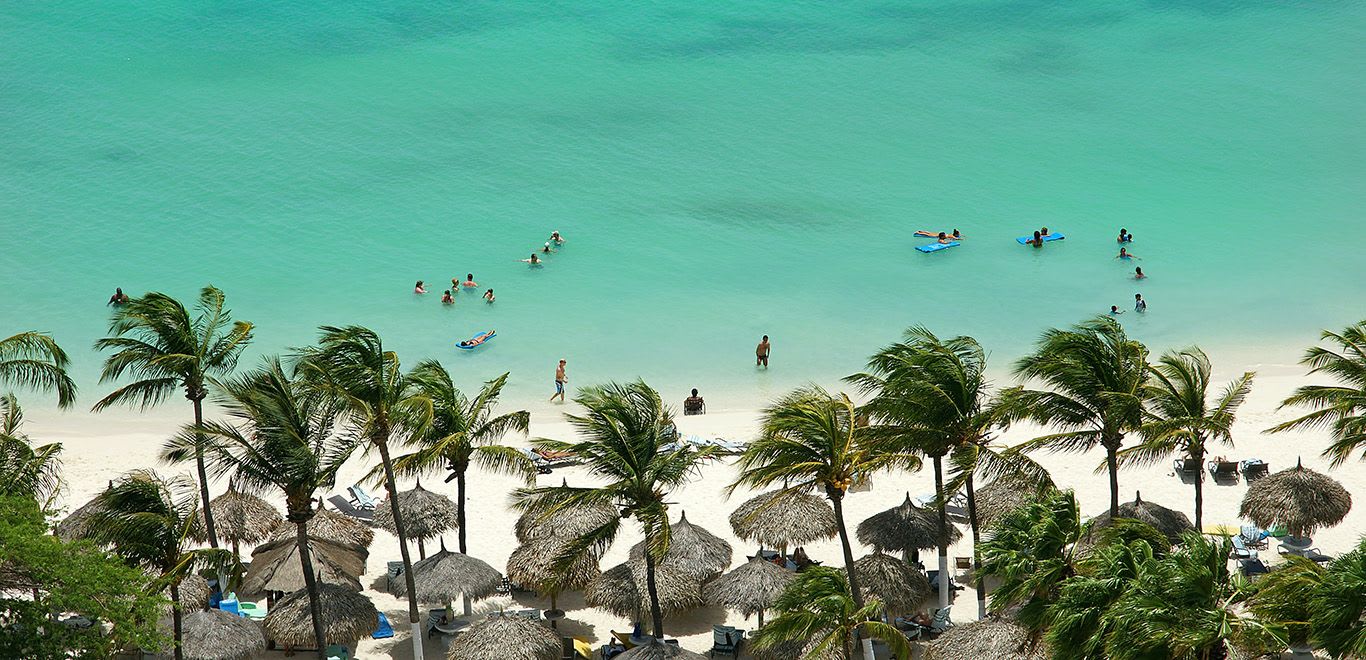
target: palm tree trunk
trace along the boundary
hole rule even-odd
[[[425,552],[425,548],[424,539],[418,537],[417,542],[419,552],[419,556],[421,560],[426,558]]]
[[[973,542],[973,559],[972,564],[978,603],[978,620],[985,619],[987,610],[986,601],[986,592],[982,575],[978,550],[981,541],[978,518],[975,500],[975,490],[972,477],[969,475],[966,480],[966,491],[970,526]]]
[[[182,647],[183,635],[182,615],[179,588],[179,582],[173,582],[170,587],[172,604],[173,634],[174,645],[173,656],[175,660],[183,660],[183,651]]]
[[[865,605],[854,568],[854,560],[847,530],[843,514],[842,502],[843,492],[838,490],[831,486],[827,486],[827,495],[831,502],[834,510],[845,563],[847,576],[850,586],[851,595],[857,608],[860,609]]]
[[[302,512],[290,512],[289,517],[296,525],[296,535],[301,565],[310,602],[310,611],[315,640],[315,646],[318,658],[325,660],[326,656],[326,641],[322,623],[317,580],[312,566],[306,524],[314,515],[312,509]]]
[[[1202,531],[1203,485],[1203,476],[1205,472],[1203,468],[1203,458],[1204,456],[1203,447],[1197,447],[1192,451],[1192,456],[1197,466],[1194,487],[1195,509],[1194,523],[1196,531]]]
[[[202,510],[205,522],[206,532],[210,546],[218,549],[218,542],[214,520],[210,506],[210,495],[207,483],[208,479],[205,465],[202,445],[204,440],[203,434],[196,431],[196,466],[202,503]],[[196,430],[203,425],[202,395],[197,395],[191,399],[193,407]]]
[[[373,442],[380,453],[385,476],[385,485],[398,539],[404,570],[405,585],[407,589],[414,660],[423,660],[421,624],[410,555],[406,542],[405,525],[399,509],[397,486],[387,441],[387,428],[383,434],[376,433]]]
[[[1118,442],[1106,442],[1105,446],[1107,454],[1106,460],[1109,479],[1110,495],[1110,515],[1112,519],[1118,518],[1119,494],[1117,456]]]
[[[650,601],[650,611],[652,622],[652,634],[657,639],[663,640],[664,636],[663,624],[656,582],[654,559],[649,549],[652,545],[647,540],[646,549],[644,553],[646,564],[647,590]]]
[[[951,590],[949,586],[947,533],[948,525],[946,508],[947,504],[944,489],[942,461],[942,456],[937,455],[933,457],[935,477],[935,490],[938,503],[938,537],[937,542],[939,574],[938,579],[939,605],[941,609],[950,606]]]
[[[466,486],[465,471],[462,469],[456,473],[457,489],[457,511],[458,545],[460,553],[464,554],[468,554],[466,542]]]

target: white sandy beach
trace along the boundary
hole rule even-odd
[[[184,468],[159,465],[156,456],[163,439],[176,429],[179,401],[171,401],[148,418],[125,412],[102,414],[33,415],[26,430],[37,440],[64,443],[65,475],[69,483],[63,506],[74,508],[99,492],[109,480],[132,468],[151,467],[168,474]],[[1319,454],[1327,441],[1322,433],[1264,435],[1261,430],[1292,417],[1293,411],[1276,411],[1279,402],[1295,387],[1308,381],[1297,366],[1261,374],[1237,419],[1234,449],[1213,452],[1233,459],[1262,458],[1274,472],[1303,461],[1305,466],[1331,474],[1359,498],[1366,490],[1366,465],[1353,461],[1331,471]],[[516,543],[512,528],[517,515],[507,508],[507,494],[520,484],[514,479],[472,470],[469,491],[469,553],[502,570]],[[732,566],[741,564],[756,549],[734,537],[726,518],[750,493],[737,493],[728,499],[723,489],[736,477],[731,458],[707,465],[694,480],[672,496],[671,520],[686,512],[689,520],[732,543]],[[363,639],[353,651],[358,658],[411,658],[406,632],[406,603],[382,591],[386,562],[400,558],[395,537],[377,529],[365,577],[366,593],[394,624],[399,635],[387,640]],[[1085,515],[1100,513],[1109,505],[1106,474],[1096,472],[1104,453],[1083,454],[1037,454],[1059,487],[1075,489]],[[920,473],[890,473],[877,478],[869,491],[851,493],[844,503],[850,532],[862,519],[900,503],[907,492],[916,495],[933,491],[933,473],[928,464]],[[1167,463],[1147,468],[1124,470],[1120,476],[1121,501],[1130,501],[1138,490],[1145,499],[1192,515],[1192,488],[1180,480]],[[665,620],[666,631],[688,649],[704,653],[711,648],[710,625],[719,622],[751,630],[755,620],[710,607]],[[584,607],[580,594],[569,594],[559,602],[569,615],[560,630],[593,640],[595,647],[609,639],[611,630],[630,630],[631,623],[604,611]],[[757,411],[728,411],[678,419],[682,433],[747,440],[757,433]],[[1204,522],[1239,524],[1237,510],[1247,484],[1222,485],[1206,479]],[[1333,555],[1351,549],[1366,530],[1366,507],[1358,506],[1341,525],[1315,533],[1318,548]],[[560,415],[541,413],[537,406],[530,433],[534,437],[569,438],[571,431]],[[639,540],[639,532],[627,525],[628,531],[601,560],[604,570],[625,560],[630,546]],[[806,545],[809,555],[831,567],[842,565],[838,539]],[[975,593],[965,579],[966,589],[957,593],[952,617],[959,623],[976,617]],[[342,493],[378,459],[359,455],[346,466],[334,494]],[[574,467],[539,476],[540,483],[586,484],[584,468]],[[1010,445],[1034,436],[1036,429],[1015,427],[1001,441]],[[436,477],[424,480],[423,487],[454,497],[454,486]],[[436,639],[426,642],[426,658],[444,658],[446,640]],[[476,602],[476,611],[512,606],[506,597]],[[963,540],[950,549],[950,557],[972,555],[966,528]],[[549,607],[529,594],[518,596],[519,607]],[[1215,375],[1221,384],[1233,374],[1222,369]],[[214,495],[226,490],[225,480],[212,485]],[[933,553],[921,553],[926,565],[933,568]],[[856,558],[872,551],[855,543]],[[1277,561],[1274,545],[1261,556]],[[455,548],[455,532],[447,534],[447,547]],[[281,506],[278,495],[267,493],[266,498]]]

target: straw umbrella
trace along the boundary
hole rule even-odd
[[[550,609],[546,612],[554,627],[557,618],[563,616],[563,612],[557,608],[558,595],[565,591],[583,589],[601,575],[597,558],[591,554],[585,554],[565,570],[556,570],[554,565],[569,539],[550,536],[542,536],[525,542],[510,555],[506,567],[508,579],[515,584],[534,590],[550,598]]]
[[[212,609],[192,612],[185,615],[182,624],[182,652],[185,660],[243,660],[254,657],[265,649],[266,640],[260,626],[257,622],[220,610]]]
[[[179,595],[182,608],[186,611],[208,608],[211,590],[206,579],[196,574],[190,574],[183,579],[179,586]]]
[[[375,631],[378,625],[378,611],[367,596],[335,584],[320,583],[317,588],[324,636],[323,644],[351,644]],[[308,592],[302,589],[288,594],[279,600],[266,616],[264,627],[269,638],[288,647],[311,647],[315,644]]]
[[[458,595],[464,599],[464,616],[470,616],[470,601],[485,598],[497,592],[502,583],[502,576],[489,564],[471,556],[447,550],[443,541],[439,552],[413,564],[413,579],[418,600],[422,602],[441,603],[447,607],[447,619],[453,618],[452,602]],[[394,595],[402,598],[407,596],[406,581],[394,581],[391,591]]]
[[[253,552],[251,564],[243,578],[240,588],[244,594],[256,594],[272,591],[290,592],[306,588],[306,584],[299,556],[297,538],[287,538],[269,542],[260,546]],[[320,582],[344,586],[354,591],[360,591],[362,587],[358,578],[365,572],[368,551],[360,546],[338,543],[322,539],[309,538],[308,542],[313,568]]]
[[[84,532],[86,523],[98,512],[99,497],[96,496],[69,514],[55,526],[54,532],[63,542],[70,542],[85,536]],[[108,487],[112,487],[111,480]]]
[[[306,528],[309,539],[321,539],[344,544],[357,545],[367,549],[373,541],[374,531],[355,519],[323,508],[320,499],[313,518],[308,521]],[[271,539],[296,538],[297,530],[295,524],[286,521],[275,527],[271,535]]]
[[[282,523],[283,518],[277,509],[260,497],[238,491],[230,480],[227,492],[210,500],[209,505],[215,525],[215,529],[219,539],[229,542],[235,558],[240,562],[239,546],[243,543],[255,543],[269,538],[274,527]],[[202,536],[196,540],[202,541],[206,540]],[[206,528],[201,522],[201,528]]]
[[[1350,493],[1336,480],[1326,475],[1304,467],[1298,460],[1296,467],[1287,469],[1257,480],[1250,485],[1240,507],[1240,515],[1250,519],[1260,527],[1268,529],[1276,525],[1284,525],[1291,537],[1297,539],[1309,538],[1319,528],[1332,526],[1342,521],[1350,510],[1352,501]]]
[[[424,540],[438,537],[444,532],[455,528],[458,520],[458,509],[454,501],[447,497],[427,490],[422,487],[419,480],[412,490],[398,492],[398,507],[403,519],[406,538],[417,540],[420,558],[426,558]],[[374,524],[379,527],[397,535],[392,508],[387,499],[375,507]]]
[[[918,560],[919,550],[939,547],[938,533],[939,521],[936,512],[918,507],[912,501],[908,492],[902,504],[869,517],[858,525],[856,532],[859,542],[868,545],[881,552],[901,552],[907,561]],[[956,526],[950,525],[945,528],[947,535],[946,546],[955,543],[963,534]]]
[[[895,613],[913,612],[934,594],[925,574],[901,560],[880,552],[874,552],[856,561],[854,567],[862,589],[868,597],[876,597],[884,603],[888,611]]]
[[[639,614],[650,609],[644,562],[632,561],[608,569],[589,584],[585,592],[585,604],[606,610],[620,616],[639,620]],[[661,612],[666,615],[699,607],[705,604],[700,592],[700,585],[695,576],[669,564],[656,565],[656,586]]]
[[[1136,497],[1134,501],[1120,504],[1118,508],[1119,518],[1136,519],[1149,525],[1166,536],[1175,544],[1185,532],[1194,530],[1194,526],[1185,514],[1141,499],[1141,493],[1136,492]],[[1112,519],[1108,510],[1092,518],[1091,529],[1098,529],[1111,524]]]
[[[1002,520],[1010,513],[1030,502],[1046,491],[1054,487],[1050,480],[1041,487],[1037,484],[1017,475],[1006,474],[998,477],[991,482],[975,490],[974,497],[979,527],[983,530],[989,529]]]
[[[1045,660],[1051,656],[1045,643],[1033,641],[1029,631],[1012,620],[990,617],[979,621],[954,626],[926,646],[923,660],[978,660],[984,658],[1004,660]]]
[[[796,575],[759,557],[756,557],[708,584],[703,591],[703,596],[710,603],[740,612],[745,618],[758,614],[758,626],[763,627],[763,611],[769,609]]]
[[[796,546],[815,541],[834,537],[837,533],[834,511],[826,500],[806,492],[781,490],[763,493],[743,503],[728,517],[733,531],[741,539],[785,552],[789,545]]]
[[[562,647],[559,636],[539,623],[523,617],[494,614],[475,624],[455,638],[449,646],[448,655],[449,660],[560,660]]]
[[[698,583],[705,583],[721,575],[730,564],[733,552],[729,543],[687,520],[686,513],[681,513],[678,521],[670,525],[670,541],[668,549],[660,561],[659,565],[671,564],[680,570],[695,577]],[[631,548],[631,560],[644,561],[645,542],[641,541]]]
[[[611,520],[620,517],[618,510],[609,504],[599,503],[561,509],[546,516],[526,511],[520,515],[515,524],[515,534],[519,543],[526,543],[532,540],[548,537],[569,538],[578,538],[601,527]],[[562,479],[562,487],[567,487],[567,480]]]
[[[676,645],[667,644],[657,639],[651,639],[649,643],[634,647],[617,657],[621,660],[662,660],[669,659],[692,660],[705,660],[706,656],[683,649]]]
[[[815,640],[801,639],[791,639],[763,649],[751,645],[747,646],[748,652],[754,660],[847,660],[841,656],[843,651],[834,649],[824,653],[814,653],[810,646],[814,646]],[[811,637],[818,637],[825,634],[825,631],[813,631]]]

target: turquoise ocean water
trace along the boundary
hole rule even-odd
[[[0,331],[49,330],[71,351],[87,405],[95,399],[98,356],[88,348],[107,324],[105,301],[116,285],[133,294],[155,289],[189,297],[206,282],[225,289],[236,315],[258,324],[257,353],[307,343],[320,323],[374,326],[409,361],[438,357],[467,385],[509,369],[512,397],[528,403],[549,397],[554,362],[567,357],[573,384],[644,376],[674,401],[698,385],[714,408],[748,408],[805,379],[831,384],[910,323],[979,337],[1003,366],[1047,326],[1069,323],[1145,294],[1151,311],[1121,317],[1134,334],[1160,348],[1197,341],[1253,360],[1290,357],[1319,331],[1366,317],[1366,83],[1366,3],[1243,0],[653,3],[118,1],[19,2],[0,4]],[[499,295],[492,307],[466,292],[452,309],[438,304],[442,283],[470,272]],[[962,247],[931,256],[914,252],[912,230],[956,228],[970,237]],[[569,241],[541,270],[518,263],[556,229]],[[1043,224],[1070,236],[1035,251],[1012,241]],[[1116,262],[1114,236],[1121,225],[1136,233],[1137,263]],[[774,338],[773,368],[756,374],[752,349],[765,332]],[[453,342],[490,327],[500,336],[478,352],[456,351]],[[411,295],[416,279],[426,280],[433,294]],[[1151,275],[1144,283],[1129,279],[1135,264]]]

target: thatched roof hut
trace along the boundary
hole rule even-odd
[[[461,596],[466,596],[473,600],[485,598],[495,593],[501,585],[502,577],[497,570],[485,562],[471,556],[447,550],[443,545],[439,552],[413,564],[413,575],[418,601],[429,603],[448,603]],[[393,580],[392,593],[400,598],[407,595],[406,580]]]
[[[179,585],[178,589],[183,611],[188,612],[192,610],[207,609],[211,593],[210,587],[206,579],[196,574],[191,574],[184,578]]]
[[[883,552],[898,552],[907,553],[939,547],[939,520],[937,511],[916,506],[907,492],[904,502],[897,506],[873,515],[861,522],[855,530],[859,542]],[[963,533],[950,522],[945,522],[946,543],[951,544],[960,539]]]
[[[622,660],[666,660],[670,659],[689,660],[706,660],[706,656],[680,648],[678,645],[668,644],[653,638],[649,643],[637,646],[616,657]]]
[[[583,589],[601,574],[597,558],[588,553],[565,571],[555,571],[553,564],[563,549],[565,540],[555,537],[543,537],[523,543],[509,557],[506,567],[508,579],[514,584],[546,594],[555,594],[565,591]]]
[[[632,561],[606,570],[596,579],[588,585],[584,595],[586,604],[606,610],[623,617],[630,618],[650,610],[650,603],[646,586],[646,569],[643,561]],[[669,565],[658,565],[655,569],[656,585],[661,611],[666,615],[700,607],[705,603],[700,592],[700,585],[694,576]]]
[[[1176,543],[1185,532],[1194,530],[1194,526],[1185,514],[1141,499],[1141,493],[1137,492],[1135,501],[1122,503],[1118,507],[1119,518],[1135,519],[1147,524],[1168,537],[1171,542]],[[1092,530],[1110,525],[1111,521],[1110,512],[1107,510],[1091,519],[1090,524]]]
[[[448,659],[453,660],[559,660],[561,653],[560,637],[553,631],[540,623],[523,617],[494,614],[476,623],[453,640],[448,648]]]
[[[842,652],[838,651],[816,654],[807,653],[814,644],[813,640],[799,639],[779,643],[771,647],[762,649],[747,642],[745,647],[754,660],[847,660],[841,657]]]
[[[296,538],[283,538],[261,545],[253,552],[251,564],[244,576],[239,590],[246,595],[259,594],[268,591],[294,591],[306,587]],[[361,591],[359,576],[365,573],[368,550],[361,546],[337,543],[323,539],[309,538],[310,558],[313,570],[322,583],[341,585],[354,591]]]
[[[378,611],[367,597],[355,591],[333,584],[319,584],[319,601],[325,644],[350,644],[371,634],[378,627]],[[279,644],[313,649],[315,641],[307,590],[300,590],[288,594],[279,600],[266,616],[264,626],[267,637]]]
[[[361,522],[342,514],[323,508],[320,504],[306,526],[309,537],[332,541],[337,543],[357,545],[367,548],[373,542],[374,534],[373,530]],[[296,524],[285,521],[277,525],[271,534],[271,539],[291,538],[296,536]]]
[[[258,622],[220,610],[213,609],[188,612],[182,618],[182,650],[185,660],[244,660],[255,657],[265,649],[266,639]]]
[[[700,583],[716,578],[730,566],[733,551],[729,543],[687,520],[686,513],[681,513],[679,520],[670,526],[671,536],[669,548],[657,564],[671,566],[694,577]],[[642,541],[631,548],[631,559],[643,561],[646,542]]]
[[[794,546],[834,537],[838,533],[833,508],[826,500],[806,492],[781,490],[763,493],[743,503],[728,518],[733,531],[740,539],[771,548]]]
[[[446,531],[457,528],[457,507],[454,501],[444,495],[434,493],[423,488],[419,481],[412,490],[398,492],[398,505],[405,524],[405,536],[411,540],[425,540],[435,538]],[[375,526],[396,534],[392,509],[387,497],[376,506],[373,521]]]
[[[997,660],[1046,660],[1051,656],[1044,642],[1034,642],[1026,629],[1013,621],[996,617],[990,617],[983,620],[955,625],[927,645],[922,660],[980,660],[986,658]]]
[[[1319,528],[1332,526],[1342,521],[1351,509],[1352,496],[1338,481],[1326,475],[1304,467],[1298,461],[1296,467],[1280,471],[1255,481],[1249,486],[1240,507],[1240,515],[1250,519],[1259,526],[1268,529],[1276,525],[1285,525],[1291,537],[1302,538],[1310,536]]]
[[[70,542],[85,536],[85,526],[99,510],[99,499],[98,495],[73,511],[55,526],[54,532],[63,542]]]
[[[529,512],[522,513],[516,521],[514,530],[519,543],[526,543],[533,540],[549,537],[562,538],[578,538],[589,532],[599,528],[620,515],[616,507],[604,503],[563,508],[547,515]],[[563,480],[562,484],[567,487],[567,480]]]
[[[925,574],[902,560],[880,552],[875,552],[855,561],[854,568],[864,595],[880,599],[889,611],[895,613],[914,612],[934,594]]]
[[[1054,488],[1053,482],[1036,483],[1020,475],[1008,474],[999,476],[991,482],[974,490],[974,500],[979,524],[983,530],[989,529],[1002,520],[1005,516]]]
[[[710,603],[740,612],[746,618],[755,614],[759,615],[759,625],[762,626],[764,610],[770,609],[786,587],[794,580],[797,574],[756,557],[709,583],[703,590],[703,596]]]
[[[210,500],[209,506],[214,518],[216,533],[220,541],[225,541],[236,551],[240,544],[249,544],[268,539],[273,529],[284,520],[276,508],[260,497],[238,491],[231,481],[226,492]],[[200,530],[204,531],[196,540],[205,542],[207,534],[201,511],[200,518]]]

